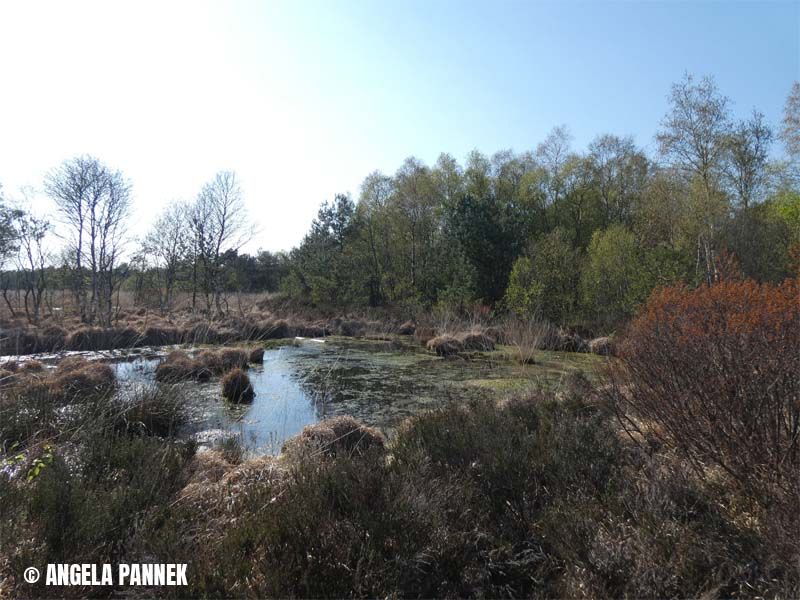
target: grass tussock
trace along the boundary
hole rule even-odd
[[[412,321],[406,321],[399,325],[397,330],[398,334],[403,335],[414,335],[416,328],[416,324]]]
[[[255,394],[249,378],[246,372],[240,368],[234,368],[226,373],[222,379],[222,394],[224,398],[232,402],[238,403],[249,402],[253,400]]]
[[[190,380],[207,381],[213,376],[220,376],[234,369],[247,369],[252,357],[257,357],[257,352],[239,348],[225,348],[218,350],[204,350],[192,356],[181,350],[172,351],[167,356],[156,368],[155,377],[158,382],[176,382]],[[263,361],[263,349],[261,349],[261,356]]]
[[[257,347],[250,350],[248,359],[250,363],[255,364],[259,364],[263,363],[265,348],[263,347]]]
[[[474,329],[472,330],[460,333],[457,337],[465,350],[482,351],[491,351],[495,349],[495,340],[483,330]]]
[[[116,378],[113,370],[109,365],[95,361],[89,361],[80,357],[69,357],[62,360],[57,366],[49,384],[53,395],[65,401],[72,401],[105,396],[113,391],[116,385]]]
[[[615,354],[614,338],[606,336],[592,339],[588,343],[588,351],[594,354],[605,356],[611,356]]]
[[[447,334],[441,334],[427,341],[426,346],[428,350],[442,357],[452,357],[457,355],[464,350],[464,346],[460,339],[455,336]]]
[[[20,363],[6,362],[0,370],[0,389],[12,395],[34,390],[60,404],[79,402],[104,396],[113,392],[116,386],[116,377],[113,369],[107,364],[97,361],[90,361],[80,356],[68,356],[60,361],[55,369],[46,369],[40,361],[31,360]]]
[[[351,417],[347,416],[337,416],[305,427],[300,435],[287,441],[282,451],[288,456],[296,460],[319,455],[332,456],[344,455],[349,456],[361,456],[376,449],[382,450],[385,445],[385,438],[378,430],[363,425]]]

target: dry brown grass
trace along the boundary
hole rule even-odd
[[[234,369],[248,369],[251,357],[258,357],[259,349],[263,361],[263,349],[222,348],[218,350],[202,350],[193,357],[181,350],[172,351],[167,356],[156,368],[155,376],[157,381],[166,382],[174,382],[195,379],[206,382],[212,375],[220,376]]]
[[[116,384],[116,378],[113,370],[109,365],[95,361],[89,361],[80,357],[71,357],[62,361],[57,366],[50,385],[54,395],[65,400],[83,399],[87,397],[101,397],[112,392]]]
[[[456,336],[465,350],[486,351],[491,351],[495,349],[495,342],[493,338],[481,330],[470,330],[459,334]]]
[[[171,383],[193,379],[206,380],[211,376],[211,372],[204,368],[201,363],[190,357],[186,352],[180,351],[172,351],[157,367],[155,373],[155,381]]]
[[[222,393],[223,397],[232,402],[238,403],[249,402],[254,398],[255,394],[249,378],[245,371],[240,368],[234,368],[226,373],[222,379]]]
[[[299,436],[292,438],[285,443],[283,451],[290,460],[296,460],[316,456],[362,455],[374,448],[382,449],[385,444],[384,436],[376,429],[365,426],[349,416],[337,416],[305,427]]]
[[[112,392],[116,386],[116,379],[113,369],[107,364],[96,361],[90,361],[80,356],[71,356],[63,359],[55,369],[46,370],[43,364],[38,361],[26,361],[22,363],[6,362],[0,370],[0,387],[20,393],[31,393],[34,389],[53,401],[62,403],[102,397]]]
[[[257,364],[263,363],[263,361],[265,350],[263,347],[257,347],[250,350],[249,359],[250,363]]]
[[[398,328],[398,333],[401,335],[413,335],[416,330],[416,324],[412,321],[404,321]]]
[[[428,341],[426,347],[429,351],[433,352],[439,356],[446,357],[456,356],[460,352],[464,350],[464,345],[457,337],[447,334],[442,334]]]

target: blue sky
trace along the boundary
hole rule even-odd
[[[65,158],[88,152],[123,170],[133,182],[136,208],[131,234],[143,233],[161,207],[173,199],[191,198],[218,168],[238,171],[250,210],[261,229],[249,248],[286,249],[299,242],[320,202],[343,190],[357,195],[360,182],[374,168],[392,173],[407,156],[414,155],[430,163],[444,150],[461,159],[474,147],[488,153],[507,148],[521,151],[534,148],[554,125],[567,124],[579,149],[600,133],[630,134],[650,152],[670,87],[685,72],[714,76],[740,116],[757,107],[775,125],[792,82],[800,77],[800,3],[796,2],[377,2],[339,0],[322,2],[8,2],[0,5],[0,180],[7,196],[18,197],[20,185],[40,187],[43,175]],[[43,195],[32,194],[34,209],[47,213],[53,209]]]

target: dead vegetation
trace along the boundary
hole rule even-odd
[[[222,377],[222,394],[224,398],[232,402],[237,403],[251,402],[255,395],[254,391],[249,378],[245,371],[238,367],[230,370]]]
[[[263,348],[258,348],[251,350],[240,348],[224,348],[216,350],[203,350],[192,356],[182,350],[171,351],[167,356],[156,368],[155,377],[157,381],[173,383],[188,380],[206,381],[213,376],[220,376],[234,369],[247,369],[252,357],[263,357]]]
[[[383,449],[385,444],[384,436],[380,432],[373,428],[365,426],[349,416],[340,416],[327,419],[313,425],[306,426],[300,435],[288,440],[282,450],[291,459],[299,459],[320,454],[327,456],[360,456],[374,449]]]
[[[107,364],[97,361],[90,361],[80,356],[68,356],[61,361],[55,369],[46,369],[42,363],[34,360],[17,363],[12,361],[4,363],[0,369],[0,389],[8,393],[20,393],[27,390],[34,390],[59,403],[66,403],[105,396],[115,389],[116,379],[113,369]]]

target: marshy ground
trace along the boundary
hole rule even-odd
[[[378,339],[333,336],[322,339],[275,339],[257,346],[266,346],[262,363],[250,365],[248,372],[255,394],[252,402],[238,404],[225,401],[221,396],[219,377],[181,382],[188,395],[190,416],[182,430],[205,447],[230,434],[237,435],[252,454],[277,454],[287,439],[299,433],[305,426],[330,417],[348,415],[391,436],[401,421],[424,410],[467,399],[491,398],[538,389],[559,389],[569,374],[579,372],[591,379],[604,358],[590,354],[537,350],[533,364],[520,364],[514,360],[514,348],[501,345],[490,351],[473,351],[446,358],[431,354],[409,336],[393,335]],[[94,361],[108,362],[114,370],[122,393],[133,387],[153,383],[158,365],[174,347],[152,347],[123,351],[85,352],[77,354]],[[184,348],[191,354],[214,350],[219,346],[200,345]],[[59,361],[58,355],[35,356],[51,366]]]

